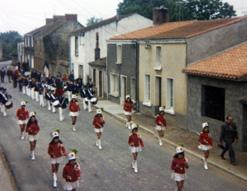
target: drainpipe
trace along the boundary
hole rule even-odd
[[[138,41],[135,41],[136,51],[136,91],[137,89],[136,94],[136,111],[139,111],[139,104],[140,106],[139,101],[139,45]]]

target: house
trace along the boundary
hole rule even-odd
[[[210,126],[210,133],[217,139],[219,140],[220,128],[224,121],[226,115],[231,114],[238,128],[239,136],[239,149],[247,152],[247,41],[218,53],[205,59],[200,60],[186,67],[184,71],[188,77],[188,113],[187,118],[192,130],[199,132],[201,128],[201,123],[207,121]]]
[[[175,125],[186,128],[190,128],[190,124],[187,123],[187,105],[188,107],[187,80],[186,75],[181,71],[188,65],[198,60],[205,58],[225,49],[247,40],[247,17],[238,17],[234,18],[203,21],[196,21],[168,22],[163,24],[150,27],[121,35],[111,38],[112,41],[119,42],[118,46],[134,42],[139,46],[136,46],[138,54],[136,61],[138,69],[136,73],[138,81],[137,91],[138,97],[138,109],[143,113],[150,115],[156,115],[159,106],[165,106],[168,120],[171,125]],[[121,74],[118,72],[112,74],[115,75],[114,83],[110,82],[109,93],[117,98],[122,94],[116,91],[122,90],[125,82],[121,78]],[[122,59],[133,59],[131,58],[122,56]],[[107,67],[107,71],[111,72],[111,69]]]
[[[75,78],[81,76],[84,80],[84,84],[88,78],[95,80],[94,83],[96,87],[100,92],[97,91],[97,95],[100,97],[107,94],[106,86],[102,87],[102,84],[106,84],[106,76],[104,71],[106,70],[104,60],[107,60],[107,40],[113,36],[136,30],[145,27],[152,25],[152,21],[138,14],[131,14],[127,15],[118,15],[108,19],[102,21],[98,23],[76,31],[71,34],[70,41],[70,54],[71,70],[73,70]],[[98,54],[98,56],[94,55]]]
[[[30,63],[31,68],[39,71],[43,73],[44,64],[47,63],[49,64],[49,71],[51,75],[56,75],[59,73],[64,74],[68,73],[69,69],[69,36],[72,31],[77,30],[84,27],[77,21],[77,15],[73,14],[65,14],[64,16],[56,15],[51,18],[46,19],[46,24],[39,28],[24,35],[24,40],[26,43],[26,49],[25,54],[27,54],[27,59]]]
[[[26,62],[24,60],[24,42],[20,42],[18,43],[17,44],[17,50],[18,58],[18,62],[22,63]]]

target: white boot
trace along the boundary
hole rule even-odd
[[[87,109],[87,105],[84,97],[83,100],[83,109],[86,110]]]
[[[41,93],[39,96],[40,104],[40,106],[43,107],[45,106],[44,99],[44,97]]]
[[[60,107],[58,108],[59,114],[59,120],[62,121],[64,120],[63,111],[64,110]]]
[[[204,169],[207,170],[208,170],[207,159],[204,158],[203,160],[204,164]]]
[[[56,173],[53,173],[53,187],[56,188],[57,186],[57,177]]]
[[[73,132],[74,131],[76,131],[76,128],[74,124],[72,127]]]
[[[98,142],[98,147],[101,151],[102,150],[101,139],[99,139]]]
[[[38,102],[39,102],[39,94],[36,90],[35,92],[35,101]]]
[[[99,140],[97,138],[96,143],[97,148],[99,145]]]
[[[51,104],[49,100],[47,103],[48,107],[48,111],[52,110],[51,109]]]
[[[163,144],[162,140],[159,138],[158,137],[159,141],[159,145],[162,146]]]
[[[88,111],[89,113],[93,111],[92,110],[90,99],[88,102]]]
[[[35,160],[35,154],[33,150],[31,153],[31,160]]]
[[[135,161],[132,161],[131,165],[133,170],[135,167]]]
[[[135,160],[134,165],[134,172],[137,173],[138,173],[138,171],[137,160]]]
[[[56,112],[56,108],[52,105],[52,112],[55,113]]]
[[[24,140],[25,138],[25,133],[23,131],[21,134],[21,140]]]

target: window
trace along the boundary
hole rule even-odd
[[[96,84],[96,69],[93,69],[93,83]]]
[[[209,86],[202,86],[202,116],[206,116],[211,118],[219,120],[224,121],[225,113],[225,90],[224,88],[220,88]]]
[[[166,112],[173,114],[174,114],[174,80],[172,79],[167,79],[167,97],[166,108]]]
[[[156,55],[155,59],[154,68],[156,70],[161,70],[162,66],[161,68],[162,53],[161,51],[162,51],[161,47],[159,46],[157,47],[156,48],[156,54],[155,57]]]
[[[78,57],[78,36],[75,36],[75,56]]]
[[[117,54],[117,63],[115,64],[121,64],[122,62],[122,45],[117,45],[117,52],[116,50]]]
[[[150,103],[151,98],[150,85],[150,75],[145,75],[145,82],[144,97],[144,102],[146,103]]]
[[[118,75],[114,74],[111,74],[110,77],[110,94],[117,97],[119,94],[119,79]]]

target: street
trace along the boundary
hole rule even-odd
[[[67,112],[66,117],[64,122],[59,122],[57,113],[48,112],[47,108],[42,108],[28,97],[19,92],[18,89],[13,89],[11,84],[4,84],[8,91],[13,97],[14,107],[8,111],[8,117],[0,116],[0,143],[3,148],[15,177],[17,182],[18,190],[25,191],[43,191],[56,190],[52,188],[52,179],[50,167],[50,160],[47,151],[48,145],[51,139],[50,132],[58,128],[61,130],[61,138],[67,150],[75,148],[78,150],[78,159],[83,173],[80,190],[87,191],[155,191],[171,191],[175,190],[175,182],[170,178],[171,174],[170,165],[173,154],[175,149],[167,145],[160,147],[151,135],[145,133],[140,131],[145,146],[143,152],[140,153],[138,159],[139,173],[135,174],[131,168],[131,155],[129,151],[127,142],[129,134],[129,130],[125,128],[125,125],[112,117],[104,114],[106,122],[102,142],[103,150],[98,150],[95,145],[96,137],[91,124],[94,113],[88,113],[82,110],[77,125],[77,131],[73,132],[71,126],[71,120]],[[188,155],[190,168],[188,170],[185,186],[185,191],[242,191],[246,190],[247,183],[209,165],[209,170],[205,171],[202,166],[202,162]],[[36,161],[31,161],[29,157],[29,144],[27,140],[21,141],[19,137],[19,128],[16,122],[15,112],[21,100],[28,101],[27,106],[28,110],[37,112],[37,116],[41,129],[37,145],[36,154]],[[68,159],[65,159],[59,170],[59,184],[57,190],[63,190],[62,168]]]

